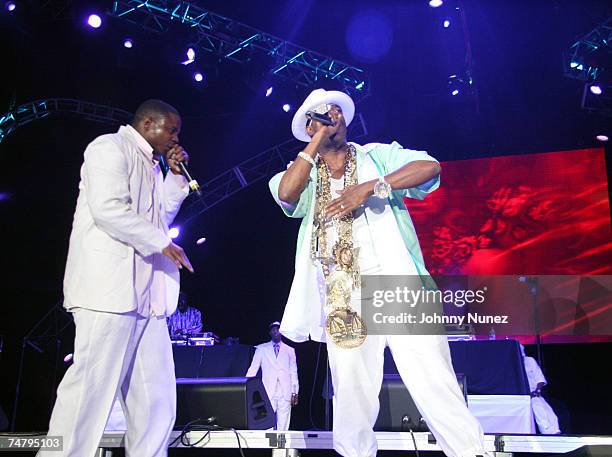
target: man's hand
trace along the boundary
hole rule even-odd
[[[326,215],[330,218],[337,216],[341,217],[349,213],[363,204],[368,197],[373,193],[374,181],[373,181],[347,187],[337,192],[340,196],[329,203],[326,208]]]
[[[292,394],[291,401],[291,406],[293,407],[298,405],[298,394]]]
[[[191,264],[184,251],[181,247],[171,242],[168,246],[162,250],[162,254],[164,255],[173,261],[180,270],[184,266],[193,274],[194,270]]]
[[[184,162],[185,165],[187,165],[189,161],[189,156],[185,150],[179,144],[175,144],[168,152],[166,156],[167,162],[169,167],[174,174],[181,174],[181,170],[179,166],[179,162]]]

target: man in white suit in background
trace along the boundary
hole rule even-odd
[[[277,430],[289,430],[291,407],[298,405],[299,386],[295,350],[282,342],[280,330],[280,322],[272,322],[269,327],[270,341],[257,346],[252,362],[247,372],[246,377],[255,377],[261,367],[262,373],[262,380],[267,394],[277,417]]]
[[[179,268],[193,269],[183,250],[168,237],[168,227],[188,193],[188,181],[181,175],[179,163],[188,161],[188,156],[179,143],[181,119],[176,109],[161,100],[148,100],[138,108],[131,125],[122,126],[117,133],[102,135],[89,144],[85,151],[64,279],[64,306],[73,313],[76,328],[73,364],[66,373],[57,391],[57,398],[50,421],[49,436],[63,437],[63,452],[40,450],[39,456],[94,457],[115,398],[119,397],[126,415],[127,427],[125,438],[126,456],[165,457],[170,434],[174,425],[176,406],[176,387],[171,346],[165,320],[176,308],[179,289]],[[170,169],[164,180],[159,163],[163,155]]]

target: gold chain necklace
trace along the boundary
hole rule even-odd
[[[317,162],[318,178],[317,182],[315,210],[311,243],[311,259],[320,261],[326,282],[326,306],[333,309],[329,314],[326,321],[326,329],[328,334],[337,345],[344,348],[351,348],[360,346],[368,335],[365,324],[359,315],[350,308],[351,290],[360,286],[360,273],[353,242],[353,222],[354,218],[352,212],[340,217],[336,216],[331,220],[337,232],[338,239],[329,253],[329,249],[325,209],[332,199],[331,190],[331,171],[327,163],[319,156]],[[356,163],[356,151],[354,145],[348,145],[344,167],[344,188],[357,184]],[[335,265],[335,270],[330,274],[330,265]]]

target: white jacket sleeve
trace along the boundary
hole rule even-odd
[[[292,394],[299,394],[299,382],[298,377],[296,357],[294,348],[290,353],[290,372],[291,378]]]
[[[255,352],[252,362],[246,374],[246,377],[255,377],[257,374],[261,366],[262,356],[261,352],[262,352],[260,348],[258,347]]]
[[[169,225],[173,222],[180,208],[182,203],[189,193],[189,186],[185,177],[181,175],[176,175],[170,170],[169,170],[164,180],[164,205],[166,217],[166,224]]]
[[[155,253],[160,253],[170,242],[169,237],[147,220],[132,209],[129,185],[128,164],[125,154],[118,145],[109,139],[99,139],[88,146],[85,153],[83,180],[89,208],[96,226],[113,238],[129,245],[145,257]]]

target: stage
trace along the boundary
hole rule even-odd
[[[180,439],[181,431],[173,432],[170,442],[176,441],[172,447],[182,448],[191,447],[205,449],[238,449],[238,438],[243,449],[268,449],[329,450],[333,449],[332,432],[326,431],[292,431],[280,432],[260,430],[222,430],[217,431],[194,431],[186,433],[181,444]],[[519,453],[540,455],[544,454],[565,454],[586,445],[612,445],[612,436],[559,436],[492,434],[485,436],[486,451],[494,452],[496,457],[509,457]],[[379,451],[415,451],[414,444],[410,432],[376,432]],[[123,433],[106,433],[103,437],[98,457],[111,457],[113,449],[123,447]],[[414,433],[414,438],[419,452],[441,452],[430,432]]]

